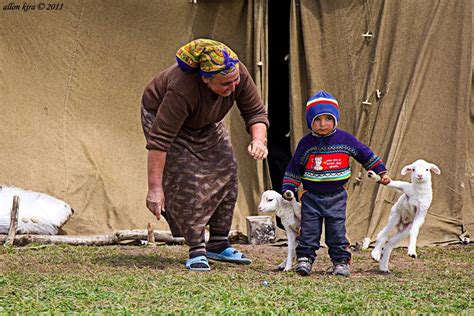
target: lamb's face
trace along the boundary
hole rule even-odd
[[[268,190],[263,193],[262,194],[260,203],[258,207],[258,212],[274,212],[277,210],[279,203],[279,198],[281,198],[281,195],[277,192],[272,190]]]
[[[414,183],[418,183],[431,182],[431,171],[433,171],[437,174],[441,174],[439,168],[435,165],[420,159],[416,161],[410,165],[404,167],[402,171],[402,175],[405,175],[407,173],[411,173],[411,181]]]

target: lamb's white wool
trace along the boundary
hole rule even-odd
[[[368,249],[370,245],[371,241],[370,238],[366,237],[362,240],[362,244],[361,248],[364,249]]]
[[[262,194],[260,203],[258,207],[258,212],[274,212],[281,220],[286,232],[288,241],[288,249],[287,258],[277,267],[281,270],[290,271],[292,267],[293,259],[296,258],[296,237],[298,233],[301,221],[301,207],[294,197],[289,201],[283,198],[282,195],[275,191],[271,190],[267,190]]]
[[[417,258],[416,247],[417,237],[426,215],[432,201],[432,192],[431,171],[440,175],[440,170],[436,165],[420,159],[402,169],[401,174],[411,173],[411,183],[402,181],[391,181],[387,186],[398,189],[403,192],[391,210],[387,225],[379,232],[375,246],[371,254],[373,259],[380,262],[379,265],[380,270],[387,272],[389,271],[388,264],[391,252],[398,242],[409,235],[410,237],[408,249],[408,255],[413,258]],[[367,175],[377,181],[381,178],[372,172]],[[389,234],[395,226],[398,230],[395,235],[389,238]]]
[[[15,187],[7,186],[0,186],[0,234],[8,234],[13,198],[15,195],[19,197],[18,222],[17,233],[23,234],[57,235],[60,227],[63,226],[73,213],[71,207],[65,202],[47,194],[30,191]]]

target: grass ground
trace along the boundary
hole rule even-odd
[[[473,276],[474,249],[473,245],[418,248],[419,259],[412,259],[406,255],[406,249],[396,249],[392,255],[390,275],[378,272],[377,265],[371,260],[369,251],[355,251],[351,278],[333,277],[328,270],[331,266],[326,250],[322,249],[310,277],[301,277],[293,272],[285,273],[276,271],[275,267],[285,256],[285,247],[234,245],[255,260],[251,266],[244,266],[218,262],[213,262],[211,272],[191,272],[183,268],[188,249],[184,246],[170,246],[162,245],[155,247],[125,246],[93,247],[51,245],[40,249],[8,249],[0,246],[0,314],[71,313],[116,313],[124,315],[151,313],[182,314],[316,314],[324,313],[339,314],[435,313],[474,314],[473,299]]]

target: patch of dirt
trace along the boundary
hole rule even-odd
[[[470,245],[460,245],[418,248],[418,258],[416,259],[410,257],[406,254],[407,248],[398,248],[394,250],[390,259],[390,268],[393,272],[402,271],[407,271],[411,273],[421,273],[440,269],[447,265],[456,270],[472,269],[472,261],[458,260],[453,260],[451,256],[458,257],[459,252],[463,252],[466,257],[473,257],[474,253],[474,248],[471,243]],[[231,272],[235,271],[235,269],[242,270],[249,268],[262,271],[279,273],[277,266],[286,258],[287,252],[286,244],[278,245],[261,245],[233,244],[234,247],[244,253],[253,260],[253,264],[249,266],[229,265],[225,263],[211,262],[219,268]],[[353,256],[352,260],[351,273],[352,277],[362,277],[372,275],[387,275],[378,269],[378,263],[372,259],[370,253],[372,249],[364,250],[359,250],[354,247],[351,251]],[[179,261],[184,261],[187,257],[187,246],[158,246],[152,250],[152,248],[129,247],[125,247],[122,251],[132,257],[138,255],[142,255],[145,253],[158,252],[162,258],[175,258],[174,262]],[[317,253],[317,258],[313,268],[313,274],[318,275],[330,273],[332,266],[326,247],[322,247]]]
[[[184,269],[183,264],[187,258],[188,248],[184,245],[166,245],[162,244],[155,247],[131,246],[105,246],[101,247],[71,246],[64,247],[52,246],[38,250],[15,250],[7,254],[4,250],[0,256],[0,272],[16,272],[25,271],[41,273],[48,273],[55,272],[62,273],[105,272],[113,270],[126,271],[130,269],[149,269],[157,271],[164,270],[171,271]],[[406,254],[406,248],[398,248],[393,251],[390,261],[390,268],[394,275],[402,271],[405,276],[421,274],[428,271],[442,273],[447,270],[464,272],[472,269],[474,254],[474,246],[470,245],[460,245],[427,247],[417,248],[418,258],[414,259]],[[211,261],[212,270],[230,274],[238,272],[253,271],[260,273],[280,274],[276,267],[286,258],[287,249],[285,244],[279,246],[271,245],[261,245],[233,244],[234,247],[240,250],[254,261],[250,266],[235,265],[219,262]],[[361,250],[352,248],[353,259],[351,270],[351,277],[357,278],[385,276],[386,274],[379,271],[377,263],[373,261],[370,255],[371,248],[367,250]],[[332,264],[327,252],[327,248],[321,248],[317,253],[317,259],[313,267],[312,275],[316,277],[330,273],[332,269]]]

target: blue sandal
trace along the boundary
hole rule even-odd
[[[251,259],[247,258],[244,254],[232,247],[228,247],[220,253],[216,253],[208,251],[207,254],[209,259],[228,262],[244,264],[250,264],[252,263]]]
[[[196,256],[198,257],[191,258],[186,260],[186,268],[192,271],[210,271],[211,269],[208,261],[206,257],[207,256]]]

